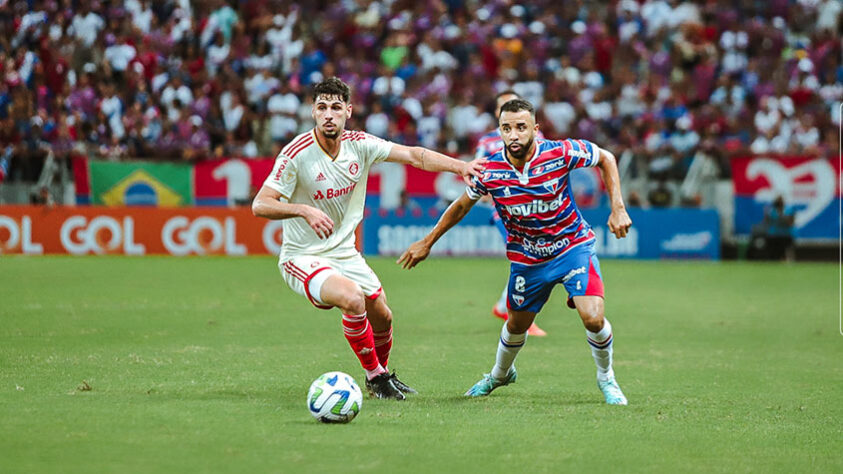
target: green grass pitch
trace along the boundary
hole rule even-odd
[[[838,331],[838,265],[602,261],[607,294],[607,315],[615,329],[615,371],[631,405],[606,407],[595,383],[594,366],[577,313],[563,307],[564,291],[559,287],[537,320],[550,336],[530,339],[518,357],[519,381],[480,400],[461,396],[492,365],[501,323],[488,313],[504,283],[508,267],[502,259],[433,259],[407,273],[388,259],[368,259],[383,282],[396,320],[392,367],[422,393],[403,403],[365,399],[359,416],[349,425],[322,425],[310,417],[305,402],[309,382],[325,371],[342,370],[362,381],[362,371],[342,336],[339,313],[315,309],[284,286],[273,258],[59,257],[21,258],[3,256],[0,267],[0,472],[437,472],[843,472],[843,338]]]

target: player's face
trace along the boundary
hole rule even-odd
[[[497,98],[496,103],[495,115],[496,119],[500,118],[501,109],[504,104],[509,101],[519,98],[516,94],[507,94]]]
[[[500,117],[499,123],[501,135],[508,153],[512,157],[518,159],[523,159],[531,148],[538,127],[529,111],[524,110],[516,112],[503,112]]]
[[[336,138],[341,134],[348,118],[350,118],[352,111],[352,106],[336,96],[319,96],[314,103],[312,110],[312,115],[316,123],[316,127],[321,134],[328,138]]]

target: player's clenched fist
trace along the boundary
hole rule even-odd
[[[608,222],[609,230],[618,238],[622,238],[626,236],[628,231],[632,224],[632,222],[627,212],[623,208],[618,210],[613,210],[610,215]]]
[[[325,239],[332,235],[334,223],[325,213],[318,209],[308,206],[304,206],[302,213],[304,218],[308,224],[314,231],[320,239]]]
[[[417,241],[410,246],[401,256],[396,263],[400,265],[405,269],[410,269],[417,265],[420,262],[427,258],[430,252],[430,246],[421,241]]]

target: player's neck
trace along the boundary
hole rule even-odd
[[[317,126],[315,129],[315,134],[317,142],[324,152],[328,154],[331,158],[335,158],[339,155],[343,130],[340,130],[336,137],[330,138],[323,135]]]

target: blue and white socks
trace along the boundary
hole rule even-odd
[[[604,327],[597,333],[586,330],[587,338],[588,342],[591,347],[591,351],[597,367],[597,380],[604,382],[613,379],[614,375],[612,367],[612,356],[613,350],[612,345],[613,341],[612,330],[612,326],[608,320],[604,318]]]
[[[494,379],[501,380],[505,380],[513,364],[517,354],[524,345],[527,337],[527,333],[513,334],[508,331],[506,321],[503,325],[496,355],[496,363],[491,371],[491,375]]]

